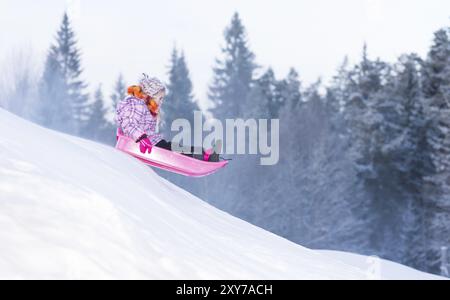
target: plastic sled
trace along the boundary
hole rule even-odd
[[[201,177],[213,174],[228,164],[228,161],[223,160],[218,162],[211,162],[203,161],[183,155],[179,153],[156,147],[153,147],[151,153],[141,153],[139,149],[139,145],[133,140],[122,133],[120,129],[117,132],[117,142],[115,148],[132,156],[138,159],[147,165],[175,173],[190,177]]]

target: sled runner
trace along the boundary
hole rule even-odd
[[[164,149],[156,147],[153,147],[151,153],[142,154],[139,149],[139,145],[134,141],[122,133],[119,128],[117,131],[117,142],[115,148],[132,156],[140,160],[147,165],[190,177],[201,177],[213,174],[228,164],[228,160],[222,160],[218,162],[209,162],[200,160],[184,155]]]

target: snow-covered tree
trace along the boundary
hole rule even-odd
[[[338,96],[348,95],[343,104],[343,115],[349,146],[347,152],[356,172],[357,182],[355,186],[362,187],[366,197],[368,208],[371,212],[370,217],[366,221],[366,227],[371,228],[381,227],[369,233],[370,243],[370,250],[376,251],[378,255],[384,256],[385,236],[391,234],[388,222],[390,210],[387,208],[392,198],[387,199],[383,189],[384,185],[383,161],[379,155],[382,144],[379,126],[384,114],[379,110],[380,100],[388,97],[383,90],[384,84],[390,69],[388,65],[378,60],[373,61],[368,58],[366,45],[364,47],[362,61],[348,72],[342,72],[348,77],[339,81],[346,83],[346,91]]]
[[[449,30],[442,29],[436,32],[433,44],[425,61],[423,71],[423,88],[425,99],[425,110],[427,115],[426,134],[427,157],[429,158],[429,164],[425,173],[423,193],[426,217],[427,239],[428,250],[427,259],[430,271],[438,272],[440,247],[450,245],[450,121],[450,51]]]
[[[386,118],[384,129],[390,140],[384,147],[384,152],[387,153],[391,172],[397,176],[394,182],[402,209],[401,229],[400,233],[401,247],[399,251],[400,261],[416,268],[424,270],[426,264],[424,255],[426,242],[425,236],[423,202],[422,192],[424,164],[426,159],[424,146],[425,138],[425,118],[423,110],[423,98],[420,75],[422,60],[415,54],[401,56],[399,62],[395,67],[395,76],[392,80],[391,100],[392,106],[384,106],[385,111],[391,111],[390,118]]]
[[[389,72],[383,76],[385,82],[382,87],[374,96],[373,108],[375,117],[372,127],[372,145],[370,151],[373,163],[373,168],[375,176],[368,181],[372,199],[371,209],[376,219],[375,224],[377,228],[372,237],[375,242],[375,249],[383,256],[398,261],[407,261],[411,264],[415,262],[420,265],[419,257],[423,254],[423,250],[420,246],[423,241],[423,235],[419,227],[422,217],[420,211],[422,200],[420,196],[420,189],[422,185],[421,165],[423,161],[420,146],[423,125],[422,100],[419,71],[420,73],[421,60],[415,54],[401,56],[399,63],[393,68],[388,68]]]
[[[343,61],[339,67],[336,75],[334,75],[330,84],[327,88],[327,101],[329,108],[333,111],[338,112],[342,112],[347,102],[351,99],[350,90],[349,88],[351,79],[349,67],[348,57],[345,57]]]
[[[283,153],[281,157],[279,172],[283,177],[276,181],[289,183],[278,198],[285,198],[282,206],[285,216],[281,224],[286,231],[283,235],[295,241],[313,247],[347,250],[363,253],[367,248],[368,241],[367,234],[367,227],[363,225],[368,220],[367,215],[366,195],[361,184],[357,182],[352,162],[346,155],[347,142],[344,136],[337,133],[331,123],[333,119],[325,101],[318,92],[320,81],[307,89],[303,97],[305,100],[302,105],[298,105],[293,108],[289,105],[284,106],[280,116],[282,127],[281,137]]]

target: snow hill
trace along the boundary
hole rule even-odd
[[[346,263],[331,255],[307,249],[222,212],[158,176],[153,170],[133,158],[110,147],[42,128],[0,109],[0,279],[365,279],[371,276],[369,266]],[[431,279],[436,277],[409,269],[401,273],[401,278]]]

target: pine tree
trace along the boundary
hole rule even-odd
[[[174,48],[171,57],[169,70],[168,75],[169,73],[168,93],[164,102],[163,110],[165,123],[164,126],[164,131],[167,136],[170,136],[170,128],[173,121],[177,119],[184,119],[188,120],[193,128],[194,123],[194,112],[200,110],[194,97],[192,83],[189,72],[184,53],[179,54],[176,48]]]
[[[285,196],[281,191],[285,190],[281,183],[273,178],[280,178],[280,172],[284,171],[276,166],[269,167],[260,165],[260,157],[253,155],[249,155],[244,158],[240,157],[235,158],[239,166],[239,172],[243,175],[237,182],[239,194],[247,199],[252,199],[251,202],[237,201],[233,207],[237,213],[278,233],[287,236],[289,230],[282,224],[286,224],[280,214],[285,211],[279,203],[274,207],[273,198],[281,199]],[[242,106],[242,117],[245,119],[268,119],[268,135],[271,136],[271,119],[278,119],[280,116],[280,112],[284,106],[289,100],[289,105],[293,108],[301,100],[300,89],[300,83],[298,80],[298,74],[292,69],[287,78],[282,80],[276,80],[273,70],[270,67],[261,77],[256,80],[252,86],[247,99]],[[267,218],[269,214],[274,218],[272,222],[264,224],[263,220]],[[263,187],[256,189],[252,187],[260,185],[261,181],[265,183]],[[246,139],[247,146],[251,143],[247,134]],[[281,118],[280,123],[285,122]],[[252,210],[252,214],[247,213]]]
[[[391,154],[389,160],[399,175],[397,185],[403,192],[400,198],[403,199],[403,209],[401,239],[403,246],[401,257],[402,262],[415,268],[425,270],[426,263],[425,258],[426,240],[424,224],[423,199],[422,194],[424,163],[426,158],[424,149],[425,135],[424,129],[425,119],[423,108],[423,98],[420,73],[422,64],[422,60],[415,54],[402,56],[397,67],[392,96],[393,102],[402,106],[393,108],[398,114],[394,120],[389,120],[396,125],[391,127],[396,134],[396,139],[391,147],[386,148]]]
[[[253,114],[253,118],[262,118],[271,119],[275,117],[278,113],[278,106],[276,102],[276,96],[277,82],[273,71],[270,67],[261,77],[256,80],[252,87],[251,94],[252,99],[248,100],[245,106],[241,106],[246,109],[245,110],[248,115],[249,112],[258,113],[258,115]]]
[[[278,224],[280,221],[276,215],[282,211],[282,205],[275,207],[273,205],[273,197],[277,197],[278,191],[283,188],[281,186],[275,187],[277,181],[270,180],[276,176],[277,166],[268,167],[260,165],[260,157],[257,155],[248,155],[244,157],[238,156],[233,158],[237,165],[235,172],[239,172],[241,175],[237,180],[235,176],[230,178],[233,182],[232,186],[236,193],[248,200],[246,201],[228,199],[232,204],[233,211],[238,215],[279,234],[287,234],[284,229],[280,229]],[[278,82],[273,71],[270,67],[265,73],[252,84],[251,89],[241,107],[242,113],[241,117],[245,119],[268,119],[268,136],[270,136],[270,119],[277,117],[279,112],[275,104],[280,96],[277,89]],[[245,141],[248,146],[250,143],[250,134],[247,134]],[[272,221],[270,222],[265,221],[270,214]],[[261,186],[256,190],[254,186]],[[259,143],[258,138],[255,142]]]
[[[249,98],[256,67],[254,55],[249,48],[248,44],[246,31],[238,14],[236,12],[232,18],[230,26],[226,28],[224,34],[225,42],[225,46],[221,49],[222,55],[221,59],[216,59],[213,71],[213,78],[212,83],[209,88],[209,98],[213,105],[211,112],[215,118],[223,120],[228,118],[233,119],[242,118],[246,112],[247,105],[246,102]],[[210,199],[214,199],[215,204],[223,208],[229,207],[229,211],[236,211],[236,206],[246,205],[244,202],[238,203],[240,193],[240,189],[244,183],[234,175],[242,169],[237,166],[245,159],[239,156],[234,156],[235,164],[230,165],[228,171],[218,175],[214,178],[208,178],[206,184],[208,187],[208,194],[204,196]],[[221,193],[220,190],[223,182],[227,182],[227,193]],[[223,141],[228,145],[231,141]],[[251,202],[251,197],[246,199]]]
[[[235,13],[232,19],[231,24],[224,32],[226,46],[222,48],[223,60],[216,59],[216,65],[214,68],[214,77],[213,82],[210,88],[209,96],[215,106],[212,110],[215,117],[220,119],[241,117],[243,112],[242,106],[244,105],[250,91],[256,65],[254,62],[255,57],[249,48],[245,29],[238,14],[239,13]]]
[[[294,108],[302,102],[301,87],[301,83],[299,79],[299,75],[297,71],[293,68],[291,68],[286,79],[287,84],[286,89],[286,103],[290,105],[290,108]]]
[[[367,228],[365,222],[367,217],[366,196],[361,186],[357,186],[356,174],[351,161],[346,155],[346,148],[347,142],[344,137],[336,133],[331,123],[333,119],[325,101],[318,91],[320,81],[308,88],[302,96],[305,100],[302,105],[298,105],[293,108],[289,105],[283,106],[280,118],[282,123],[281,139],[283,152],[279,169],[285,173],[277,182],[289,183],[287,187],[282,188],[284,194],[277,197],[286,199],[283,203],[285,236],[295,241],[311,247],[316,247],[352,251],[363,253],[367,250]],[[323,218],[323,211],[327,211],[327,217]]]
[[[416,55],[406,55],[400,58],[400,62],[389,72],[383,76],[384,83],[382,88],[374,95],[373,107],[376,118],[372,125],[372,145],[370,151],[373,163],[374,177],[370,179],[370,190],[373,197],[372,208],[376,217],[377,232],[373,233],[373,238],[377,243],[377,251],[383,256],[398,261],[406,261],[410,264],[419,263],[424,250],[420,246],[423,242],[423,235],[419,227],[422,217],[420,213],[421,206],[420,187],[422,185],[420,171],[421,158],[420,139],[423,122],[419,74],[421,61]]]
[[[282,107],[289,102],[292,107],[296,106],[301,100],[300,89],[300,83],[298,80],[298,75],[292,68],[287,79],[279,80],[276,79],[273,69],[269,68],[261,77],[255,80],[246,101],[242,106],[243,112],[243,116],[247,117],[258,118],[274,119],[278,118]]]
[[[55,62],[58,64],[58,74],[52,75],[50,77],[61,76],[64,83],[65,92],[68,98],[66,100],[58,99],[53,99],[53,101],[67,101],[70,105],[71,115],[71,119],[73,119],[73,127],[72,129],[74,134],[82,134],[82,128],[85,127],[85,123],[87,119],[87,109],[88,95],[84,92],[87,86],[81,79],[82,70],[81,66],[80,53],[78,49],[75,34],[72,28],[67,14],[64,14],[62,22],[57,34],[56,44],[52,45],[50,49],[51,65]],[[45,85],[49,88],[53,83],[48,81]],[[52,72],[54,67],[49,66],[48,72]]]
[[[332,78],[331,85],[327,89],[327,102],[329,107],[332,111],[339,112],[343,111],[347,102],[348,102],[351,97],[349,88],[351,79],[349,67],[348,57],[345,57],[343,61],[337,71],[337,74]]]
[[[343,113],[349,144],[348,154],[353,162],[358,181],[355,185],[366,193],[367,204],[371,212],[370,217],[366,219],[366,227],[371,228],[382,227],[370,233],[370,248],[381,256],[385,256],[385,236],[391,234],[386,214],[390,213],[385,200],[386,194],[383,189],[383,176],[382,161],[378,155],[381,144],[380,140],[379,123],[382,118],[378,106],[380,99],[386,97],[382,90],[389,68],[386,64],[378,60],[373,61],[368,58],[366,45],[364,46],[363,55],[361,63],[347,73],[348,78],[344,82],[348,82],[346,94],[350,97],[345,100]]]
[[[450,235],[448,229],[450,225],[450,106],[450,44],[448,30],[441,29],[435,33],[434,43],[430,50],[423,69],[423,88],[425,99],[425,108],[427,117],[426,132],[426,144],[428,157],[423,189],[428,245],[427,258],[429,271],[438,272],[439,266],[440,247],[450,245]]]
[[[448,94],[448,88],[450,79],[448,76],[448,63],[450,50],[448,45],[449,43],[449,35],[448,30],[442,29],[435,33],[434,43],[431,48],[424,66],[423,73],[423,78],[424,82],[423,84],[424,94],[427,99],[429,99],[429,105],[438,108],[449,108],[450,101],[447,96]]]
[[[122,74],[119,74],[119,75],[114,86],[113,91],[110,97],[112,101],[112,108],[114,112],[116,108],[118,103],[118,102],[124,98],[126,93],[126,84],[125,82]]]
[[[105,142],[109,141],[109,134],[108,122],[105,117],[107,110],[105,107],[104,96],[100,85],[97,89],[94,96],[94,101],[89,107],[88,112],[89,112],[85,127],[83,131],[86,137],[98,141]]]
[[[184,119],[189,121],[192,130],[194,127],[194,112],[200,110],[193,94],[193,87],[185,56],[183,52],[179,53],[175,46],[172,52],[168,69],[169,81],[167,85],[167,94],[162,107],[163,121],[161,129],[164,136],[169,141],[172,137],[171,125],[173,121],[177,119]],[[158,172],[161,176],[169,180],[175,184],[198,196],[202,196],[202,182],[199,181],[193,182],[187,178],[165,172]],[[193,140],[188,142],[192,144]]]
[[[116,112],[117,104],[125,97],[126,93],[126,84],[122,74],[119,75],[114,85],[113,90],[110,96],[111,101],[112,105],[109,109],[110,110],[109,115],[115,116]],[[116,142],[116,135],[117,125],[114,120],[115,119],[106,118],[107,122],[105,132],[105,136],[110,138],[105,138],[104,142],[113,146]]]
[[[68,88],[64,79],[60,65],[52,51],[48,53],[43,74],[39,84],[39,102],[36,109],[37,111],[37,122],[45,127],[68,133],[73,133],[74,129],[74,125],[72,111],[68,93]]]

